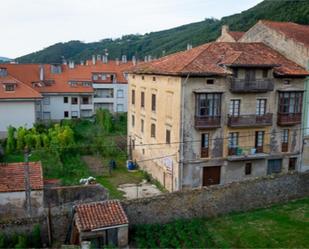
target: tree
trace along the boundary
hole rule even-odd
[[[8,153],[12,153],[14,151],[15,147],[15,128],[11,126],[9,126],[7,132],[8,130],[8,135],[6,145],[6,152]]]

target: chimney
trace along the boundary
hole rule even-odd
[[[221,30],[221,34],[223,35],[229,32],[229,26],[227,25],[223,25]]]
[[[96,63],[96,56],[94,54],[92,57],[92,64],[95,65]]]
[[[69,67],[70,69],[74,69],[75,67],[75,62],[72,60],[70,60],[69,63]]]
[[[127,56],[126,55],[122,55],[122,63],[127,63]]]
[[[147,62],[148,60],[148,56],[145,56],[144,58],[144,62]]]
[[[151,62],[152,60],[152,56],[150,55],[148,55],[148,61]]]
[[[41,64],[39,67],[39,77],[40,81],[44,81],[45,75],[44,69],[44,65]]]
[[[63,58],[62,63],[63,65],[67,65],[67,61],[64,59]]]
[[[103,55],[102,58],[102,62],[106,64],[108,63],[108,55]]]
[[[132,56],[132,62],[134,66],[137,64],[136,57],[134,56]]]
[[[0,77],[6,77],[8,75],[7,68],[0,68]]]
[[[187,46],[187,50],[191,50],[193,48],[192,44],[189,44],[188,42]]]
[[[116,65],[119,65],[120,64],[119,59],[120,58],[116,58]]]
[[[98,54],[97,57],[97,61],[101,61],[101,55]]]
[[[80,62],[81,67],[82,66],[84,66],[84,61],[82,59]]]

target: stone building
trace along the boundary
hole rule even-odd
[[[120,202],[116,200],[110,200],[106,201],[78,205],[74,207],[73,229],[71,235],[71,244],[81,244],[86,241],[90,242],[92,247],[90,248],[102,248],[105,246],[114,246],[118,248],[123,248],[128,246],[128,228],[129,222]]]
[[[215,42],[203,45],[187,51],[174,54],[152,62],[140,64],[129,73],[128,133],[132,151],[133,160],[157,179],[170,191],[232,182],[290,170],[299,170],[299,158],[302,147],[301,135],[302,103],[305,78],[309,73],[303,68],[262,43]]]
[[[25,189],[25,174],[24,163],[11,163],[7,164],[0,164],[0,220],[5,219],[7,220],[18,217],[19,218],[27,217],[29,214],[27,211],[27,202]],[[43,182],[42,167],[40,162],[29,162],[29,183],[31,190],[30,199],[31,197],[31,213],[32,217],[36,217],[42,215],[44,211],[43,196]]]

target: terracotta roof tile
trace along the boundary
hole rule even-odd
[[[302,25],[291,22],[277,22],[265,20],[262,20],[261,23],[267,26],[272,29],[273,29],[281,33],[287,37],[292,39],[298,42],[302,43],[307,47],[309,47],[309,25]]]
[[[33,99],[42,98],[41,94],[30,87],[26,84],[16,79],[10,75],[8,75],[4,77],[0,77],[0,99]],[[5,89],[5,85],[7,84],[14,84],[15,86],[15,90],[13,91],[6,91]]]
[[[218,75],[231,74],[231,72],[228,68],[228,66],[273,66],[276,74],[294,76],[294,75],[305,76],[309,74],[305,69],[286,58],[274,50],[261,43],[241,43],[219,42],[215,42],[213,43],[208,43],[187,51],[181,52],[167,56],[151,62],[138,64],[137,66],[130,70],[130,72],[142,74],[184,75],[202,75],[213,74]]]
[[[76,214],[76,224],[79,231],[88,231],[101,228],[127,224],[129,223],[128,219],[122,207],[121,203],[117,200],[108,200],[108,201],[77,205],[75,208]]]
[[[11,163],[7,164],[0,164],[0,192],[16,192],[25,191],[24,174],[24,163]],[[41,163],[39,162],[29,162],[30,176],[30,184],[32,190],[43,190],[43,179]]]

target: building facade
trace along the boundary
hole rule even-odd
[[[308,72],[272,49],[261,43],[223,43],[218,42],[203,45],[188,51],[174,54],[153,62],[140,64],[129,75],[129,89],[128,128],[129,142],[132,146],[132,155],[134,160],[157,179],[170,191],[233,182],[291,170],[300,170],[299,160],[302,148],[302,131],[301,127],[302,113],[302,102],[305,78]]]

